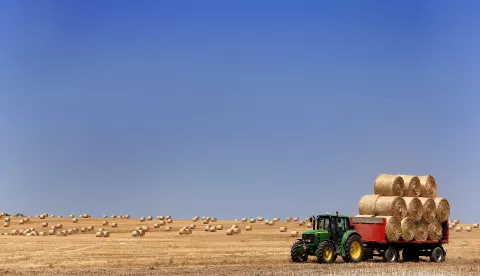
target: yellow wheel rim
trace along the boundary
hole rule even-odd
[[[327,261],[331,260],[333,256],[333,252],[330,248],[326,248],[324,251],[324,259]]]
[[[353,241],[350,248],[350,254],[352,258],[356,259],[360,257],[361,251],[361,247],[359,242],[357,241]]]

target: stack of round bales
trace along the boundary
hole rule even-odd
[[[443,230],[442,223],[447,222],[450,214],[450,207],[447,199],[441,197],[437,197],[437,185],[435,179],[432,175],[419,176],[409,175],[405,175],[379,174],[375,180],[374,185],[374,194],[364,196],[360,199],[358,207],[359,212],[359,216],[368,217],[382,217],[386,218],[386,239],[393,241],[400,239],[407,241],[416,240],[438,240],[442,238],[443,234]],[[451,223],[452,228],[456,226],[456,223]],[[400,237],[397,236],[400,231]]]

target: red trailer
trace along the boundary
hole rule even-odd
[[[364,244],[364,259],[367,260],[371,259],[375,256],[379,256],[383,257],[385,261],[392,262],[398,261],[401,253],[403,261],[417,261],[420,256],[428,256],[432,262],[441,262],[445,261],[446,251],[443,247],[443,244],[448,244],[449,234],[449,230],[447,222],[442,223],[443,234],[440,240],[429,240],[421,241],[417,240],[407,241],[402,240],[394,241],[388,241],[385,234],[386,222],[386,218],[368,217],[350,217],[350,225],[354,231],[359,233]]]

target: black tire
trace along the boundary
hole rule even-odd
[[[430,256],[430,261],[433,262],[444,262],[445,260],[445,253],[442,247],[437,247],[433,249]]]
[[[294,262],[306,262],[308,259],[308,254],[303,253],[303,247],[303,246],[301,241],[297,241],[292,245],[291,252],[291,260]],[[302,253],[300,253],[301,251]]]
[[[384,261],[389,262],[397,262],[399,258],[399,253],[397,249],[393,247],[389,246],[383,253],[383,257]]]
[[[317,262],[320,263],[331,263],[335,262],[337,255],[334,247],[330,242],[326,241],[322,241],[317,248],[316,252]]]
[[[357,235],[351,235],[347,240],[344,247],[345,252],[345,256],[343,256],[343,260],[348,263],[349,262],[354,262],[354,263],[362,261],[364,253],[364,245],[362,239]]]

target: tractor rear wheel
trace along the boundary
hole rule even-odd
[[[399,258],[399,254],[397,249],[393,247],[389,246],[383,253],[383,257],[384,261],[389,262],[397,262]]]
[[[362,261],[364,252],[364,245],[362,239],[357,235],[351,235],[347,240],[345,243],[345,247],[344,248],[345,252],[345,256],[343,256],[344,261],[348,263],[349,262],[358,262]]]
[[[430,260],[433,262],[444,262],[445,260],[445,255],[444,251],[442,247],[437,247],[433,249],[431,253]]]
[[[294,262],[306,262],[308,259],[308,254],[304,253],[303,250],[303,246],[301,241],[297,241],[292,245],[291,252],[291,260]]]
[[[317,262],[320,263],[330,263],[335,262],[337,255],[334,247],[330,242],[326,241],[322,241],[317,248],[316,252]]]

